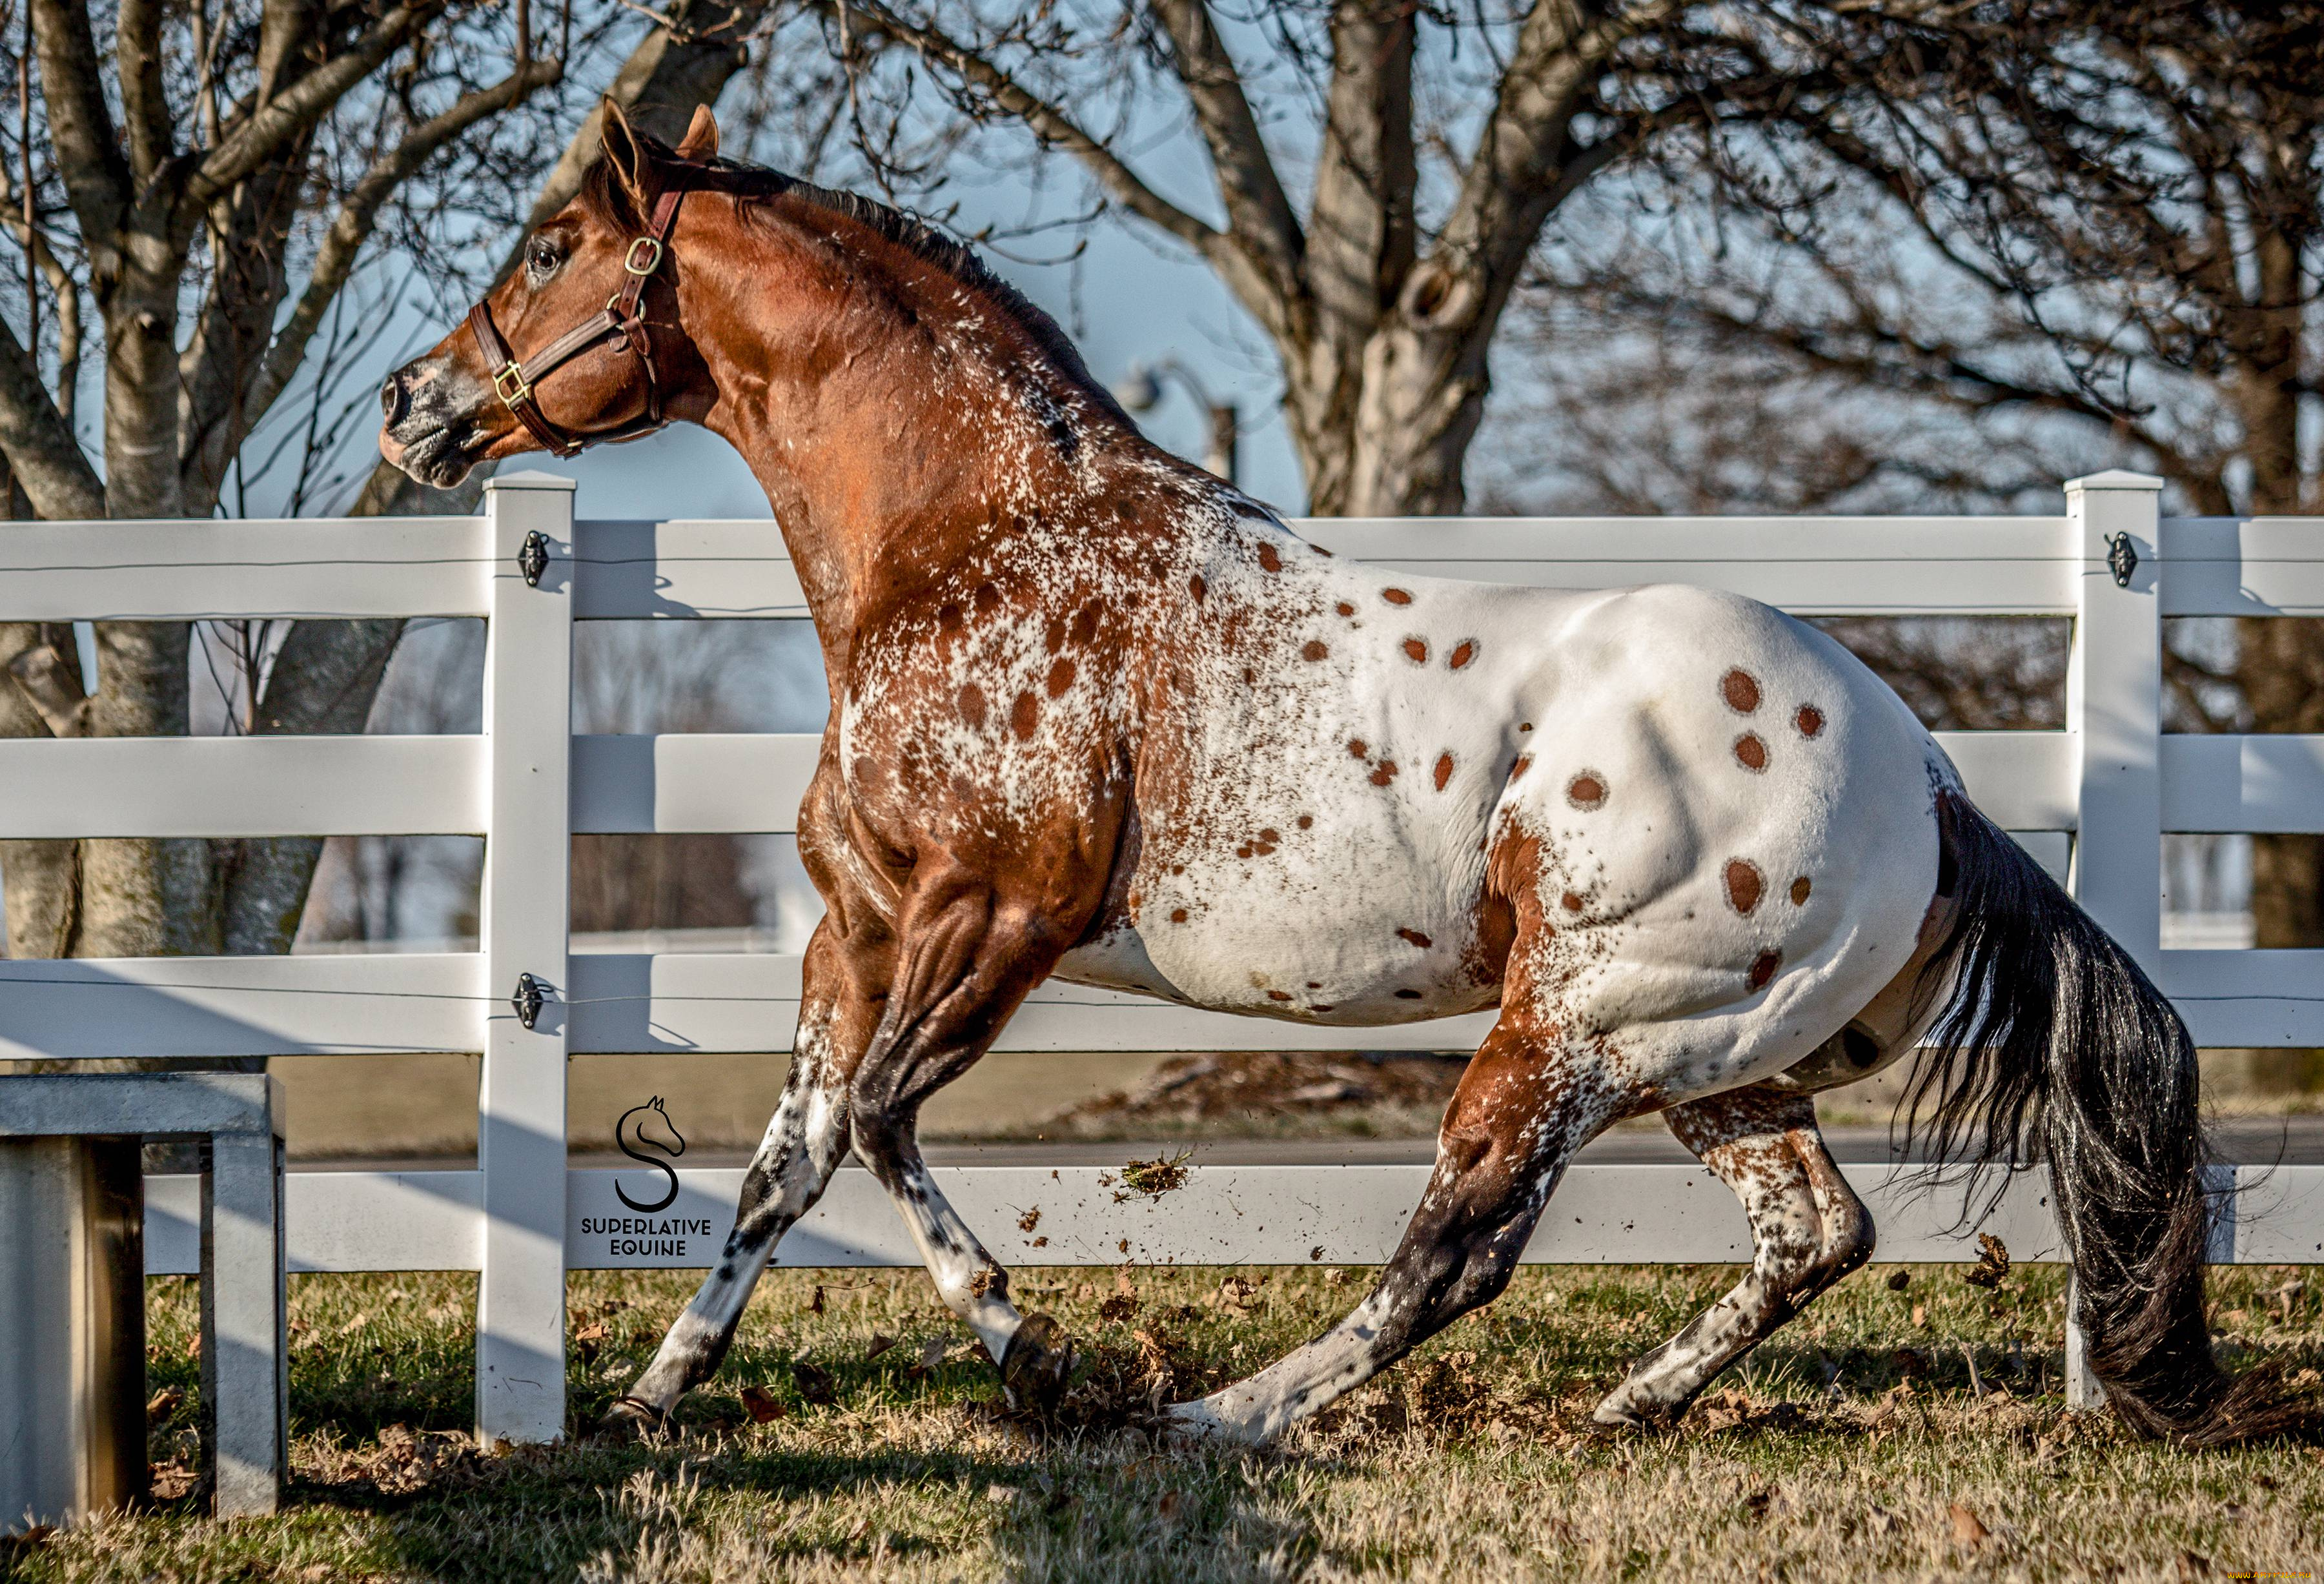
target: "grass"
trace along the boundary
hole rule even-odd
[[[1913,1267],[1901,1292],[1884,1266],[1851,1276],[1719,1386],[1675,1436],[1604,1435],[1587,1427],[1588,1406],[1625,1365],[1723,1291],[1732,1273],[1708,1267],[1536,1268],[1391,1376],[1271,1450],[1228,1453],[1159,1447],[1112,1411],[1124,1396],[1190,1391],[1255,1368],[1347,1307],[1364,1272],[1020,1271],[1017,1294],[1064,1320],[1093,1356],[1062,1428],[1038,1432],[996,1411],[994,1379],[918,1272],[777,1272],[761,1287],[725,1368],[663,1444],[481,1451],[468,1441],[473,1280],[446,1276],[309,1276],[292,1282],[294,1481],[282,1515],[224,1526],[198,1515],[187,1486],[198,1384],[193,1293],[180,1278],[152,1283],[150,1373],[163,1497],[151,1511],[0,1549],[0,1577],[48,1579],[2165,1579],[2324,1570],[2324,1460],[2298,1446],[2190,1455],[2130,1441],[2108,1420],[2066,1415],[2058,1388],[2061,1284],[2055,1270],[2019,1268],[1995,1292],[1967,1285],[1958,1267]],[[570,1396],[584,1423],[632,1376],[692,1287],[683,1275],[576,1275]],[[2324,1361],[2324,1272],[2246,1268],[2217,1273],[2218,1322],[2236,1360],[2273,1359],[2311,1393]]]

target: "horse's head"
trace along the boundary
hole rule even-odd
[[[449,489],[482,462],[545,448],[567,456],[595,441],[635,437],[689,411],[706,378],[677,318],[670,242],[687,162],[706,160],[717,152],[718,131],[707,109],[700,109],[676,151],[632,128],[616,106],[605,103],[600,160],[576,198],[527,238],[514,268],[463,324],[429,353],[393,373],[383,387],[380,449],[386,459],[422,483]]]

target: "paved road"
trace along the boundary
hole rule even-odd
[[[1042,1142],[992,1144],[929,1143],[924,1152],[932,1165],[1111,1165],[1192,1148],[1195,1165],[1428,1164],[1434,1156],[1432,1139],[1307,1138],[1267,1140],[1222,1140],[1210,1143]],[[2324,1117],[2228,1120],[2214,1127],[2213,1141],[2222,1159],[2243,1165],[2324,1165]],[[1579,1165],[1686,1164],[1693,1158],[1661,1128],[1623,1128],[1596,1140],[1581,1153]],[[1900,1158],[1886,1126],[1826,1128],[1825,1136],[1840,1162],[1871,1165]],[[293,1170],[425,1170],[472,1168],[473,1158],[300,1162]],[[683,1162],[687,1168],[740,1167],[748,1158],[739,1152],[694,1151]],[[572,1156],[575,1167],[620,1167],[630,1164],[615,1152]]]

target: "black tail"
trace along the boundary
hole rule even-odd
[[[1949,1004],[1929,1036],[1904,1106],[1907,1128],[1923,1128],[1940,1160],[2004,1164],[2014,1173],[2044,1159],[2077,1278],[2078,1309],[2091,1365],[2121,1417],[2140,1432],[2209,1445],[2284,1431],[2301,1421],[2262,1373],[2231,1382],[2214,1359],[2203,1307],[2208,1215],[2202,1173],[2209,1157],[2200,1115],[2196,1054],[2184,1022],[2137,965],[2013,840],[1960,797],[1941,797],[1941,892],[1951,891],[1955,921],[1928,971],[1932,985],[1954,975]]]

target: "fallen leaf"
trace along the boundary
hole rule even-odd
[[[1911,1322],[1914,1328],[1924,1328],[1927,1323],[1928,1310],[1926,1303],[1915,1303],[1912,1311]]]
[[[925,1376],[938,1368],[944,1360],[947,1345],[942,1336],[932,1336],[924,1342],[918,1358],[907,1371],[908,1376],[916,1378]]]
[[[150,1426],[168,1418],[184,1400],[186,1395],[180,1387],[170,1386],[155,1394],[146,1405],[146,1415]]]
[[[828,1404],[835,1400],[835,1383],[829,1372],[810,1363],[795,1362],[792,1367],[794,1379],[802,1398],[808,1403],[820,1405]]]
[[[784,1418],[788,1411],[785,1405],[762,1387],[754,1385],[744,1387],[741,1394],[742,1405],[753,1423],[763,1424]]]
[[[1903,1292],[1909,1286],[1911,1276],[1909,1270],[1899,1268],[1889,1276],[1886,1281],[1887,1289],[1893,1292]]]
[[[1025,1211],[1019,1218],[1018,1223],[1020,1231],[1030,1233],[1035,1231],[1039,1222],[1042,1212],[1038,1205]]]
[[[818,1315],[825,1314],[826,1308],[825,1289],[818,1284],[815,1288],[808,1307],[809,1312]]]
[[[876,1358],[896,1346],[896,1339],[884,1334],[875,1332],[871,1339],[865,1356],[866,1360]]]
[[[2181,1581],[2207,1578],[2213,1575],[2212,1562],[2209,1557],[2183,1549],[2177,1555],[2177,1576]]]
[[[1964,1506],[1955,1503],[1948,1506],[1953,1539],[1956,1544],[1973,1547],[1982,1544],[1990,1538],[1990,1532],[1977,1515]]]
[[[1174,1488],[1165,1492],[1157,1501],[1156,1509],[1158,1516],[1166,1522],[1175,1522],[1182,1512],[1185,1503],[1181,1493]]]

